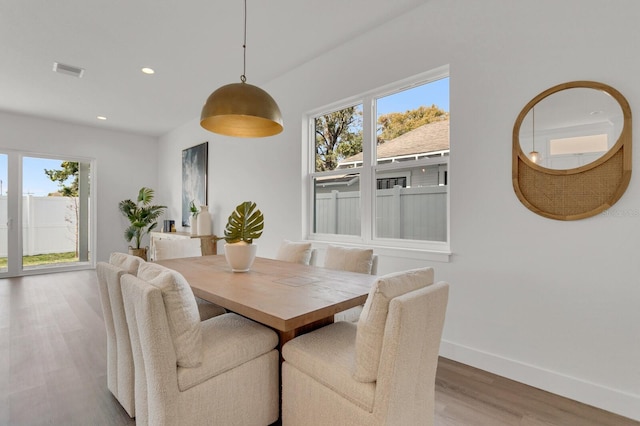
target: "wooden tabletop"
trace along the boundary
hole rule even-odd
[[[377,277],[372,275],[333,270],[264,258],[256,258],[250,272],[232,272],[223,255],[163,260],[157,263],[180,272],[190,284],[195,295],[275,329],[283,336],[288,335],[292,337],[300,333],[296,332],[315,323],[332,322],[335,313],[363,304],[366,300],[369,291]]]

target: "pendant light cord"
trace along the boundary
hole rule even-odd
[[[247,2],[248,1],[244,0],[244,29],[243,50],[243,73],[241,76],[241,82],[244,83],[246,82],[246,49],[247,27]]]

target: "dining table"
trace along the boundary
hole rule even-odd
[[[196,296],[216,304],[271,328],[279,334],[279,349],[288,341],[297,336],[334,322],[334,314],[365,303],[367,297],[377,277],[373,275],[331,269],[266,258],[257,257],[248,272],[233,272],[224,255],[208,255],[196,257],[159,260],[157,263],[174,270],[184,276]]]

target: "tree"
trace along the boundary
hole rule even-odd
[[[448,119],[449,113],[432,104],[430,107],[422,106],[412,110],[409,110],[404,113],[395,112],[382,115],[378,118],[378,144],[398,137],[405,133],[421,126],[429,123]]]
[[[79,193],[78,188],[79,175],[78,170],[79,166],[78,162],[63,161],[61,164],[61,169],[54,169],[52,170],[44,169],[44,173],[48,176],[51,181],[59,183],[58,184],[59,191],[62,196],[71,198],[73,205],[70,209],[72,210],[71,214],[75,216],[75,222],[73,222],[71,218],[67,217],[64,219],[69,223],[75,223],[74,236],[75,234],[75,256],[78,257],[79,244],[79,235],[78,231],[79,215],[78,197]]]
[[[323,171],[334,170],[337,166],[340,160],[349,156],[362,152],[362,112],[355,107],[350,107],[316,118],[315,122],[316,146],[316,171]]]
[[[79,162],[62,161],[61,165],[61,169],[47,170],[46,168],[44,171],[51,181],[57,182],[61,195],[67,197],[78,197],[78,172]],[[68,181],[71,177],[72,179],[70,183]]]

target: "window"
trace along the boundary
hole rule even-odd
[[[91,206],[93,202],[90,189],[93,160],[74,158],[48,158],[11,151],[0,155],[0,218],[3,224],[0,228],[0,276],[12,276],[56,270],[67,270],[90,267],[94,264],[91,235],[94,221]]]
[[[374,91],[340,105],[324,108],[309,115],[310,152],[309,185],[309,203],[310,209],[309,238],[330,241],[338,241],[394,247],[400,247],[448,251],[449,214],[448,209],[449,121],[449,87],[448,66]]]

